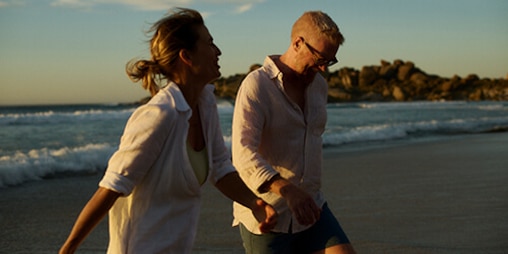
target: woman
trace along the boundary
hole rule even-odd
[[[118,149],[109,161],[108,167],[97,191],[83,209],[60,253],[72,253],[109,210],[109,221],[110,241],[107,253],[191,253],[199,214],[201,185],[208,179],[226,196],[250,208],[260,222],[260,229],[267,232],[275,225],[277,216],[275,210],[253,194],[240,179],[233,166],[223,140],[212,86],[207,84],[220,76],[218,58],[221,53],[214,43],[199,12],[188,9],[177,9],[152,26],[153,37],[151,41],[151,60],[141,60],[127,65],[127,73],[133,81],[142,81],[143,87],[151,92],[152,98],[147,104],[137,109],[128,121]],[[161,89],[156,83],[165,78],[168,84]]]

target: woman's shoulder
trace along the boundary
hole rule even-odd
[[[134,118],[143,118],[157,122],[164,122],[169,121],[177,115],[177,108],[175,100],[171,94],[166,92],[162,90],[151,98],[147,103],[141,106],[136,109],[132,116]]]

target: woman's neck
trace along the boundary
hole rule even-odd
[[[177,78],[178,79],[173,80],[173,82],[177,84],[185,99],[189,106],[194,110],[198,107],[197,106],[201,93],[206,85],[206,83],[201,82],[197,80]]]

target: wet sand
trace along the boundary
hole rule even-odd
[[[449,140],[420,141],[416,143],[402,143],[385,146],[377,144],[369,148],[349,146],[344,149],[327,150],[325,154],[323,188],[330,207],[338,218],[358,253],[508,253],[508,148],[508,132],[464,136],[457,136]],[[0,190],[0,253],[56,253],[68,234],[77,215],[97,187],[100,175],[49,179]],[[208,184],[204,193],[202,213],[194,253],[243,253],[237,228],[231,228],[231,202]],[[77,253],[105,253],[108,240],[107,223],[105,219],[88,237]]]

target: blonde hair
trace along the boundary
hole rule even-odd
[[[158,82],[164,79],[171,79],[174,73],[166,73],[166,70],[170,70],[174,67],[181,49],[193,50],[199,38],[197,28],[204,25],[203,19],[199,12],[191,9],[179,8],[175,8],[164,17],[152,25],[147,33],[153,33],[150,43],[151,60],[132,60],[127,63],[126,68],[126,73],[133,82],[137,82],[141,81],[143,88],[149,91],[152,96],[156,94],[160,88]]]
[[[292,39],[298,36],[307,35],[307,34],[317,32],[319,36],[323,36],[327,38],[334,44],[338,46],[344,43],[345,39],[339,29],[335,22],[325,13],[321,11],[307,11],[295,22],[292,28],[291,37]]]

